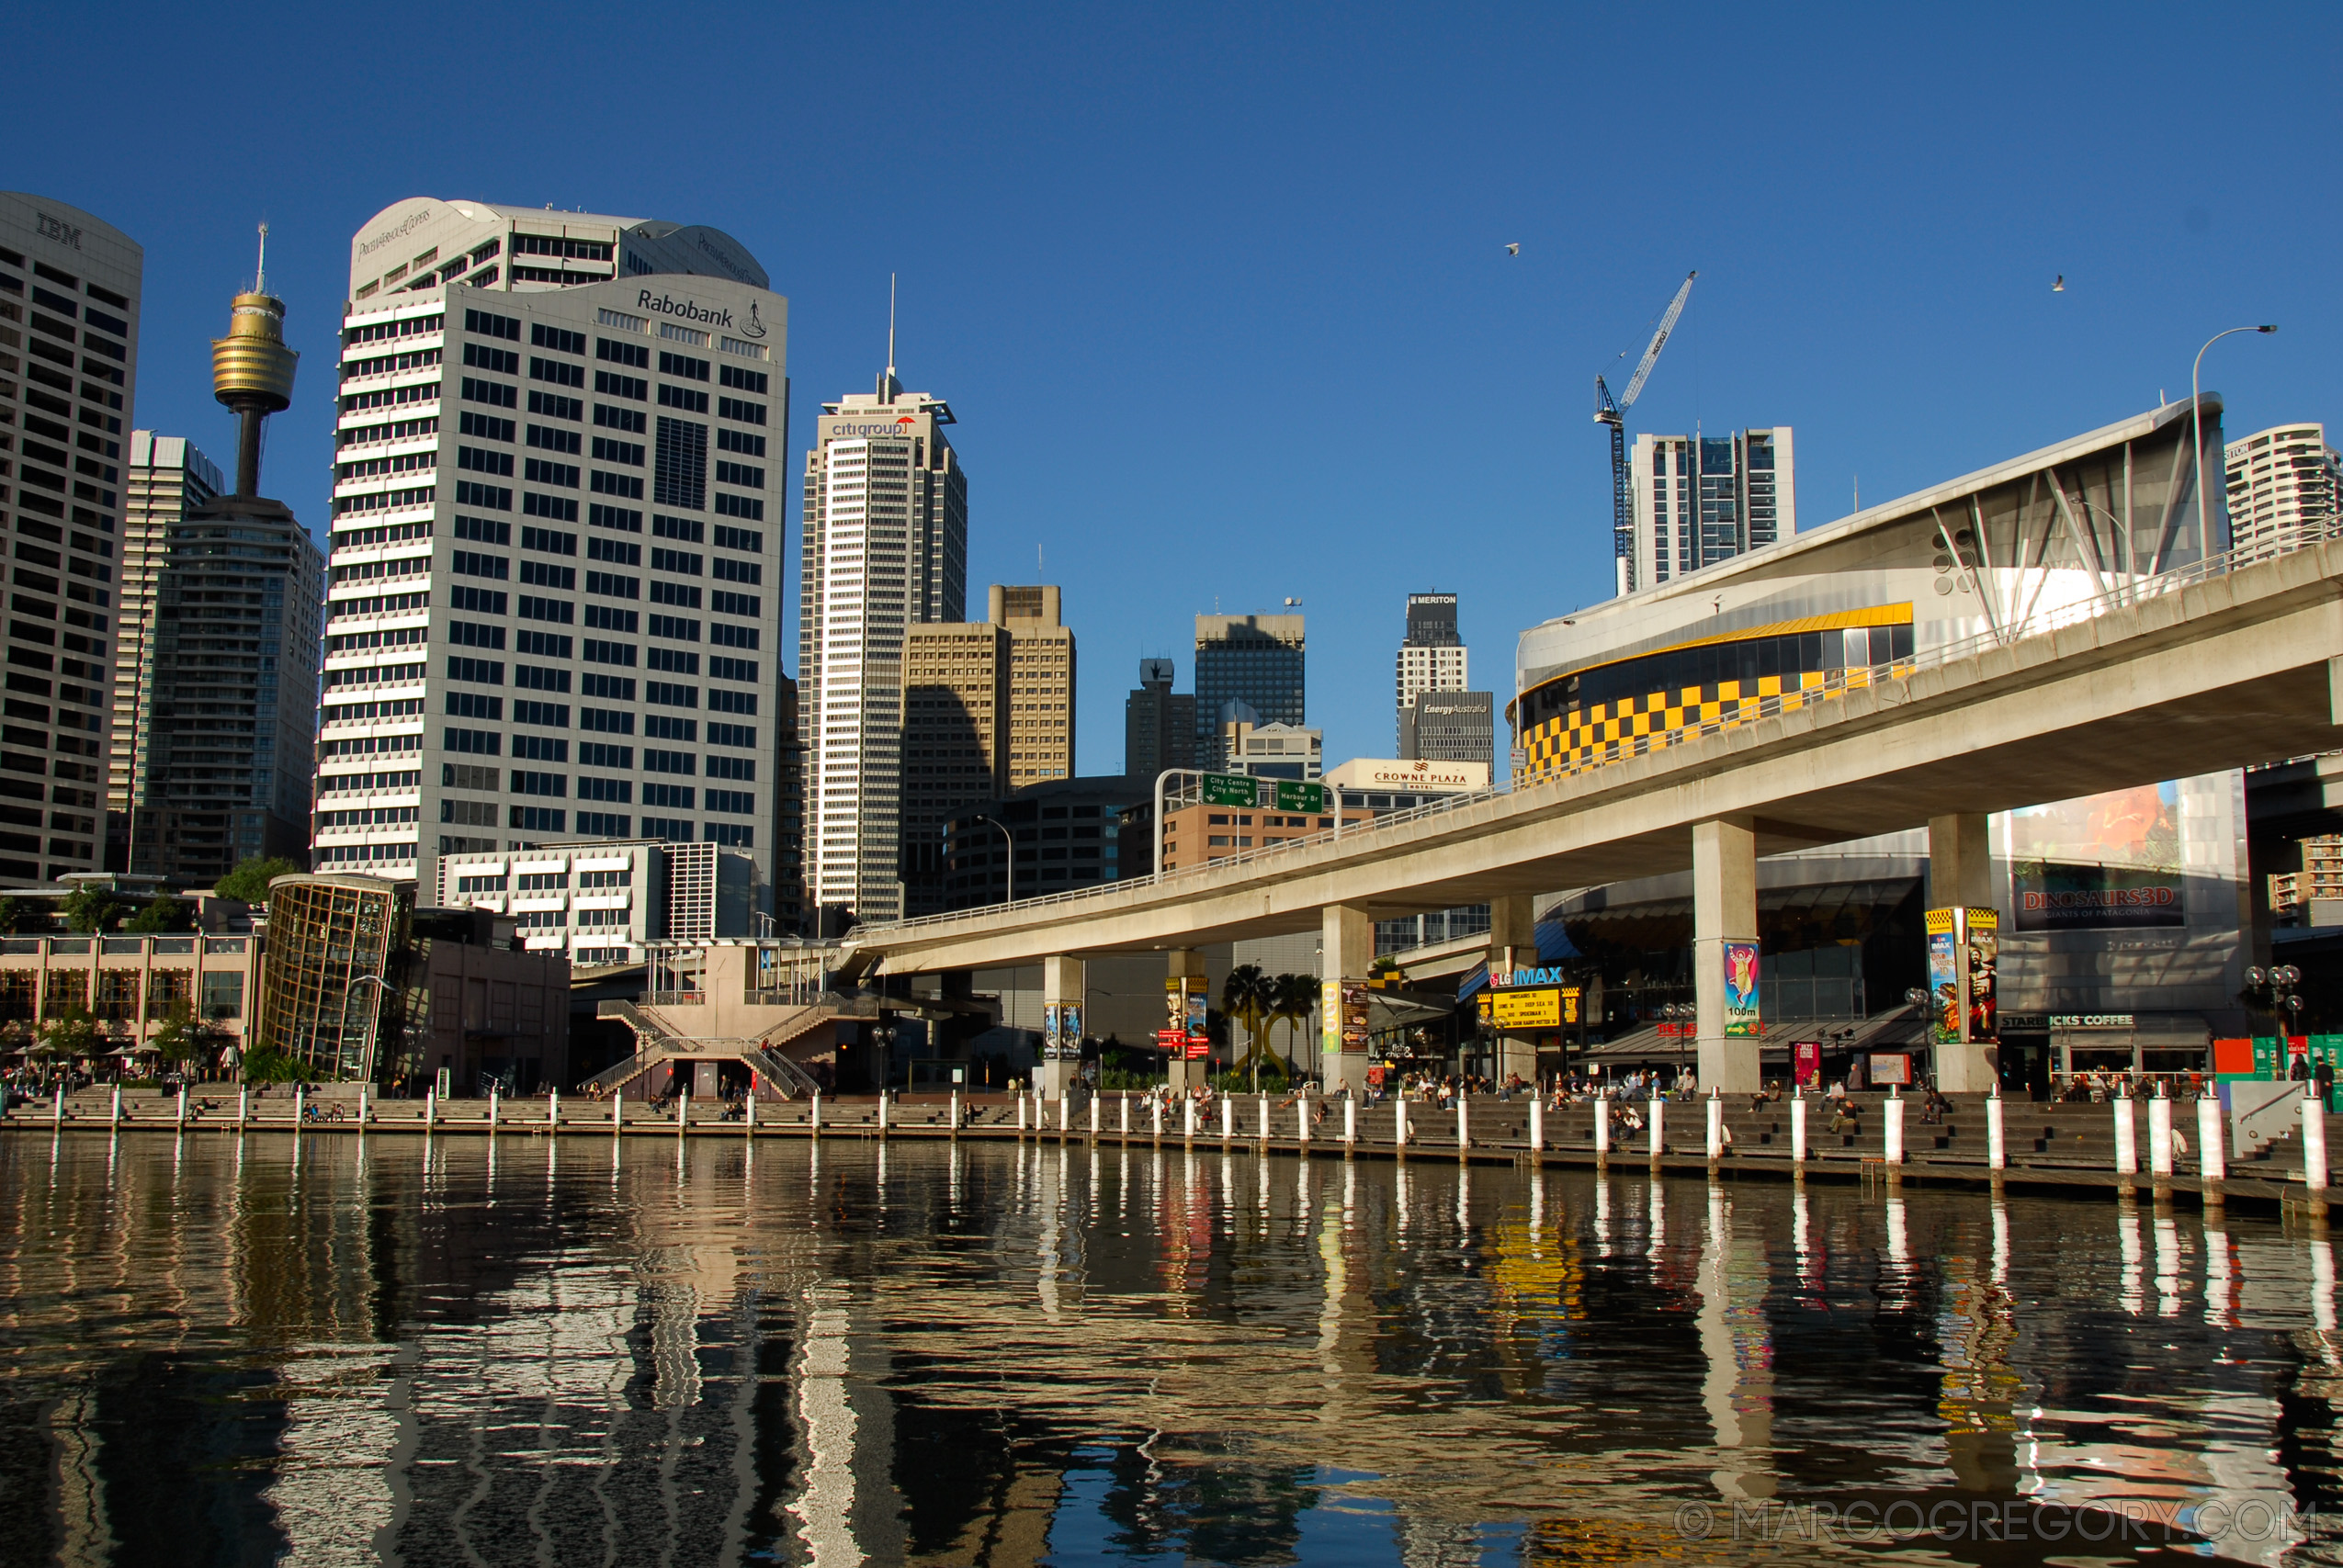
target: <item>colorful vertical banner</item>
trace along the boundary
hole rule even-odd
[[[1082,1005],[1078,1002],[1045,1003],[1044,1015],[1044,1059],[1071,1059],[1080,1057],[1082,1031]]]
[[[1815,1088],[1820,1083],[1822,1046],[1819,1041],[1803,1041],[1793,1043],[1794,1081],[1800,1088]]]
[[[1754,941],[1726,941],[1722,945],[1725,982],[1724,1033],[1727,1037],[1755,1037],[1760,1033],[1760,944]]]
[[[1929,1036],[1932,1045],[1998,1043],[1998,912],[1991,908],[1947,908],[1925,912],[1929,971]]]

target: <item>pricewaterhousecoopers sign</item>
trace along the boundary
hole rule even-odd
[[[703,306],[689,299],[679,299],[665,294],[655,295],[647,288],[640,292],[639,308],[648,312],[662,314],[712,327],[730,329],[734,326],[732,313],[729,308],[714,309]]]

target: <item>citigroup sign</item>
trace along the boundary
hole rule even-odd
[[[823,426],[824,434],[832,440],[849,440],[910,434],[909,428],[916,423],[916,417],[906,414],[889,421],[860,421],[847,420],[825,421]]]

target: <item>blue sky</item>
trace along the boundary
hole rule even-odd
[[[1392,654],[1408,591],[1458,591],[1477,682],[1509,695],[1515,634],[1610,592],[1608,448],[1590,418],[1591,377],[1641,342],[1687,268],[1702,272],[1683,323],[1631,419],[1631,431],[1794,424],[1803,522],[1842,515],[1857,482],[1873,502],[2185,394],[2190,355],[2220,327],[2275,320],[2281,333],[2218,345],[2205,380],[2229,399],[2231,434],[2299,418],[2337,421],[2337,171],[2343,11],[2334,7],[1211,6],[137,6],[19,3],[10,52],[47,65],[6,108],[10,185],[83,206],[147,247],[139,423],[233,456],[229,419],[209,399],[207,344],[251,269],[253,225],[272,222],[271,276],[305,362],[295,407],[274,424],[267,486],[314,524],[326,513],[332,353],[351,231],[382,206],[413,194],[570,207],[721,226],[754,250],[791,303],[792,446],[801,453],[819,400],[867,388],[883,361],[888,273],[900,273],[902,378],[952,400],[970,482],[970,582],[1059,581],[1081,646],[1082,771],[1120,768],[1122,700],[1141,654],[1172,654],[1188,686],[1193,614],[1306,602],[1311,709],[1333,759],[1391,750]]]

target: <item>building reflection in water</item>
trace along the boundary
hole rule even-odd
[[[1018,1563],[1157,1555],[1203,1562],[1642,1562],[1691,1551],[1673,1530],[1680,1504],[2017,1500],[2048,1511],[2143,1505],[2190,1515],[2218,1556],[2277,1563],[2307,1528],[2248,1529],[2255,1516],[2337,1504],[2336,1405],[2343,1392],[2331,1246],[2267,1222],[2126,1204],[1650,1180],[1646,1177],[1275,1160],[1212,1149],[968,1146],[634,1142],[311,1139],[213,1134],[0,1142],[0,1280],[11,1378],[0,1393],[0,1486],[25,1507],[0,1561]]]

